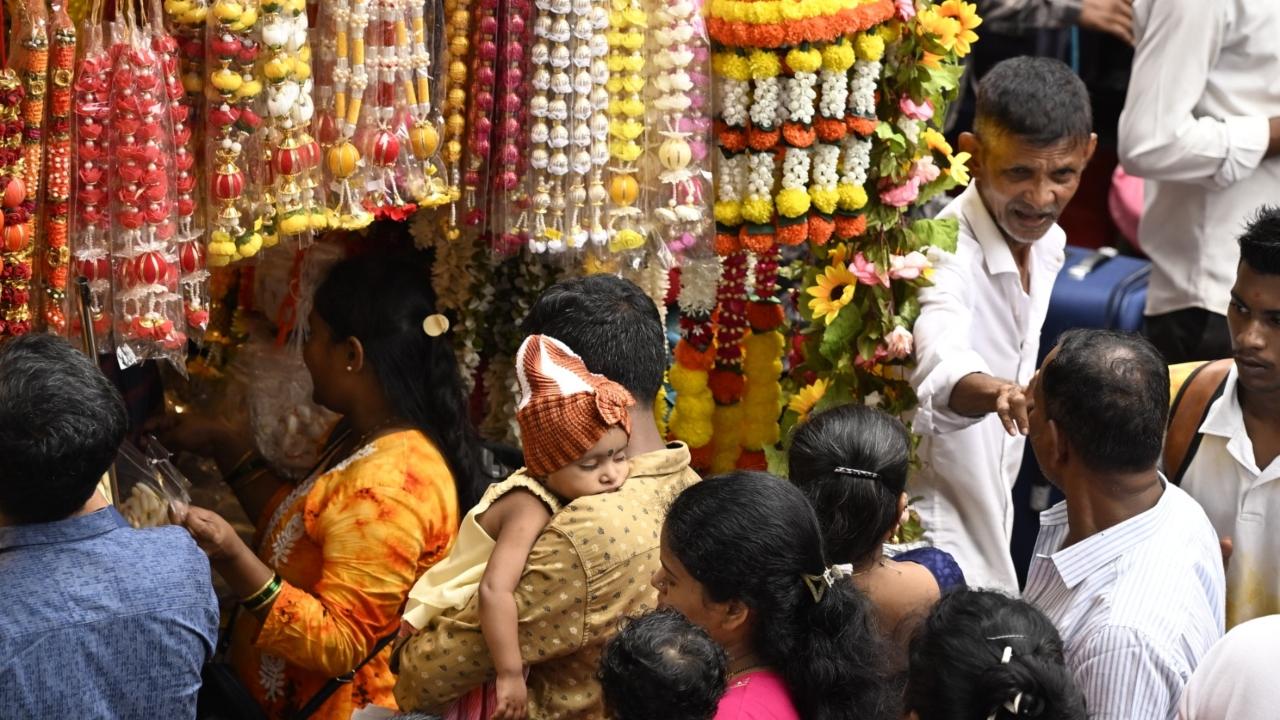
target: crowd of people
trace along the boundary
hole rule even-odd
[[[1238,14],[1203,31],[1219,34],[1202,104],[1136,91],[1127,126],[1158,119],[1160,132],[1128,133],[1122,153],[1157,186],[1144,243],[1156,260],[1146,337],[1098,328],[1067,331],[1040,362],[1039,336],[1068,239],[1057,223],[1096,147],[1087,90],[1062,63],[1022,57],[999,64],[978,85],[976,125],[958,141],[972,156],[973,183],[942,212],[961,228],[956,253],[937,255],[933,286],[922,292],[913,383],[921,403],[910,427],[870,406],[841,404],[805,419],[789,437],[788,478],[747,470],[700,479],[685,447],[660,435],[654,408],[667,365],[665,331],[655,304],[634,284],[607,274],[565,280],[546,290],[529,313],[516,363],[524,467],[492,483],[470,423],[453,350],[420,259],[374,253],[339,262],[317,290],[303,353],[317,402],[341,416],[313,472],[296,485],[275,474],[241,426],[189,413],[151,422],[166,446],[212,458],[257,531],[249,544],[218,513],[192,506],[172,527],[131,529],[99,488],[127,430],[122,398],[91,361],[54,336],[28,335],[0,347],[0,717],[387,719],[391,718],[697,720],[1247,719],[1274,715],[1269,661],[1280,659],[1280,535],[1268,523],[1280,506],[1280,240],[1280,211],[1259,201],[1280,197],[1280,122],[1229,98],[1274,79],[1246,66],[1263,50],[1231,39],[1280,25],[1280,11],[1229,2]],[[1025,587],[1020,589],[1010,552],[1014,482],[1026,445],[1064,500],[1045,511]],[[1134,8],[1151,33],[1138,33],[1140,68],[1181,47],[1150,2]],[[897,543],[910,503],[926,526],[926,544]],[[221,640],[215,573],[239,600]],[[1085,2],[1095,20],[1108,2]]]

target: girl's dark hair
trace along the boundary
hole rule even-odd
[[[879,551],[884,538],[899,518],[898,502],[906,484],[910,451],[910,436],[901,422],[877,409],[861,405],[843,405],[815,415],[795,431],[789,455],[789,477],[805,494],[816,511],[829,555],[836,561],[856,563]]]
[[[748,606],[755,617],[753,647],[763,662],[783,676],[800,716],[809,720],[874,720],[895,716],[886,671],[886,651],[869,602],[847,579],[838,579],[830,588],[818,579],[822,594],[816,602],[803,576],[822,576],[828,565],[815,515],[802,493],[789,483],[766,473],[741,471],[707,479],[684,490],[672,504],[665,522],[663,540],[713,602],[737,600]]]
[[[1064,661],[1063,644],[1055,627],[1039,610],[1025,602],[991,591],[959,589],[943,596],[911,640],[909,652],[910,665],[905,696],[906,709],[917,712],[920,720],[985,720],[993,715],[998,719],[1037,718],[1044,720],[1085,720],[1085,704]],[[1022,692],[1018,713],[1013,713],[1005,706]],[[1008,663],[1001,663],[1006,647],[1011,648]]]
[[[604,647],[597,674],[602,686],[608,714],[615,720],[709,720],[715,716],[718,704],[726,689],[727,659],[724,650],[703,631],[673,609],[655,611],[626,621],[621,630]]]
[[[465,512],[477,502],[482,488],[478,435],[467,417],[463,389],[449,333],[433,338],[424,332],[423,321],[437,311],[429,271],[420,252],[374,252],[338,262],[315,292],[314,309],[330,328],[335,342],[357,337],[386,397],[398,415],[413,424],[431,440],[447,462],[454,477],[461,512]]]

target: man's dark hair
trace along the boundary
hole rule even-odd
[[[1280,275],[1280,207],[1267,205],[1260,208],[1248,224],[1244,233],[1239,239],[1241,261],[1255,272],[1270,275]]]
[[[651,407],[661,386],[667,363],[665,333],[655,302],[632,282],[606,273],[563,280],[546,289],[534,304],[523,324],[524,333],[549,335],[561,341],[581,357],[589,370],[621,384],[632,394],[639,408]]]
[[[602,654],[598,674],[610,716],[616,720],[708,720],[715,715],[719,701],[726,689],[727,659],[723,649],[703,631],[674,610],[660,610],[628,621],[616,636],[608,642]]]
[[[1054,420],[1086,467],[1097,472],[1142,472],[1154,468],[1161,453],[1169,406],[1169,372],[1164,359],[1151,343],[1140,335],[1090,329],[1066,331],[1059,339],[1056,356],[1042,369],[1040,379],[1048,418]]]
[[[1064,141],[1088,141],[1092,132],[1092,115],[1089,94],[1083,82],[1067,65],[1057,59],[1025,56],[1007,59],[994,66],[980,81],[977,90],[975,128],[980,136],[1006,132],[1029,144],[1039,147],[1054,145]]]
[[[127,428],[127,414],[119,393],[91,360],[71,347],[64,339],[48,334],[34,334],[11,339],[0,345],[0,459],[0,512],[11,522],[21,524],[49,522],[64,519],[79,510],[92,495],[102,475],[114,461]]]

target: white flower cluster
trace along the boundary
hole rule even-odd
[[[754,89],[754,96],[750,111],[750,117],[753,123],[760,127],[774,127],[777,120],[780,104],[780,89],[778,77],[756,79]]]
[[[809,153],[807,149],[795,148],[787,148],[784,158],[781,183],[783,188],[805,188],[810,175],[810,166],[811,162]]]
[[[860,138],[850,135],[845,138],[842,143],[841,174],[840,182],[848,184],[861,185],[865,184],[870,163],[870,154],[872,142],[870,138]]]
[[[867,61],[859,60],[855,64],[850,75],[850,84],[848,101],[850,113],[861,117],[873,117],[875,113],[875,93],[882,67],[880,61]]]
[[[767,198],[771,196],[774,182],[775,156],[771,153],[751,153],[748,157],[749,170],[746,182],[747,194],[747,199],[756,198]]]
[[[547,251],[545,214],[551,203],[550,191],[552,180],[548,172],[550,160],[549,144],[551,137],[550,116],[552,77],[552,41],[553,11],[548,0],[536,0],[536,16],[533,22],[534,41],[530,55],[535,69],[530,79],[533,94],[529,106],[529,113],[532,123],[530,132],[529,179],[529,189],[535,216],[529,244],[530,251],[536,254]],[[557,56],[562,48],[567,51],[562,45],[556,44]],[[562,59],[558,57],[556,63],[562,64]],[[563,129],[557,121],[557,129]]]
[[[834,119],[843,118],[846,109],[849,89],[846,73],[823,69],[820,74],[821,84],[821,97],[819,107],[820,112],[823,117]]]
[[[815,73],[807,72],[797,72],[788,80],[786,106],[788,110],[790,121],[809,125],[813,120],[817,97],[816,86],[819,78]]]
[[[751,103],[749,82],[720,77],[718,81],[720,88],[720,109],[722,120],[731,127],[740,127],[745,126],[748,116],[748,110]]]
[[[840,154],[840,147],[832,144],[819,143],[814,146],[813,153],[813,185],[821,187],[834,188],[839,178],[837,167]]]
[[[689,258],[681,268],[681,283],[679,296],[677,302],[684,316],[708,316],[716,307],[716,295],[722,269],[720,259],[714,256],[700,258]]]
[[[722,201],[740,201],[747,181],[748,171],[747,165],[748,159],[746,155],[738,154],[722,158],[720,163],[719,170],[716,176],[718,185],[717,198]]]

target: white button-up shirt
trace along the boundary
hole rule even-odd
[[[974,183],[938,215],[960,220],[957,253],[936,258],[933,286],[920,291],[921,312],[914,329],[917,366],[910,378],[921,403],[912,427],[922,438],[918,453],[922,466],[910,477],[909,492],[922,497],[915,505],[932,543],[954,555],[971,586],[1018,592],[1017,578],[1009,550],[1013,521],[1011,494],[1022,460],[1026,440],[1008,435],[994,413],[977,419],[956,414],[949,405],[953,388],[964,376],[977,372],[1026,385],[1035,373],[1040,334],[1056,277],[1064,262],[1065,233],[1056,224],[1030,250],[1030,293],[1023,291],[1019,270],[1009,246],[982,201]]]
[[[1280,198],[1280,158],[1263,159],[1269,138],[1269,118],[1280,115],[1280,3],[1273,0],[1134,0],[1133,6],[1137,44],[1126,101],[1119,128],[1119,155],[1127,172],[1146,179],[1146,209],[1139,228],[1139,242],[1153,262],[1146,312],[1153,316],[1195,306],[1225,315],[1239,256],[1236,239],[1257,208]]]
[[[1045,613],[1061,633],[1065,646],[1067,664],[1085,697],[1089,720],[1164,720],[1174,718],[1181,693],[1196,666],[1223,633],[1224,576],[1217,536],[1201,508],[1183,491],[1168,483],[1154,508],[1063,549],[1069,530],[1066,500],[1041,514],[1041,525],[1024,598]]]
[[[1251,441],[1247,433],[1237,393],[1238,375],[1233,365],[1227,377],[1222,395],[1211,407],[1200,429],[1203,437],[1182,481],[1182,488],[1201,504],[1220,537],[1230,536],[1233,540],[1233,551],[1227,573],[1227,627],[1264,615],[1280,613],[1280,481],[1280,458],[1273,460],[1264,470],[1257,466]]]

